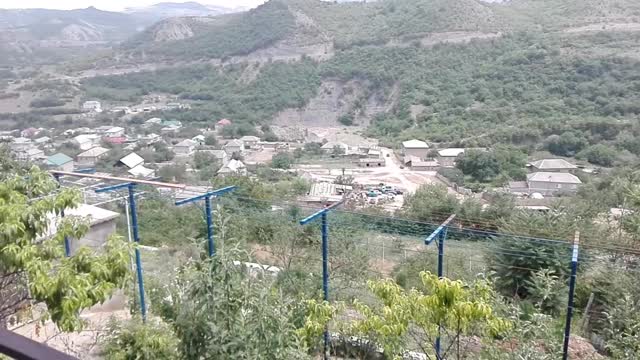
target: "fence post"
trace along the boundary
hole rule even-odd
[[[443,278],[444,249],[444,245],[447,233],[447,227],[444,227],[440,233],[438,237],[439,237],[438,242],[438,274],[439,280]],[[436,358],[441,360],[441,338],[442,326],[440,323],[438,326],[438,335],[436,339],[436,345],[435,343],[436,351]]]
[[[570,338],[572,316],[573,314],[574,297],[576,281],[577,277],[578,257],[579,247],[579,231],[576,230],[573,245],[571,265],[571,274],[569,288],[569,295],[565,328],[564,334],[563,353],[563,360],[568,360],[568,350]]]
[[[139,291],[142,320],[146,322],[146,306],[143,273],[141,261],[141,255],[139,247],[140,241],[138,227],[137,213],[134,192],[134,184],[129,184],[128,188],[129,194],[129,200],[133,237],[134,241],[138,246],[135,247],[135,257]]]

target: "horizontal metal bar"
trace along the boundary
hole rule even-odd
[[[311,215],[305,218],[300,221],[300,225],[305,225],[310,222],[314,220],[323,214],[328,212],[334,209],[343,204],[346,200],[347,199],[343,199],[323,209],[322,209]]]
[[[185,204],[194,202],[205,199],[209,197],[213,197],[216,196],[232,191],[236,189],[236,186],[228,186],[223,188],[222,188],[199,195],[189,198],[181,200],[175,202],[175,205],[179,206]]]
[[[106,180],[119,181],[148,185],[167,188],[174,188],[183,189],[187,186],[185,184],[181,184],[169,183],[139,179],[120,177],[109,176],[105,175],[89,174],[74,172],[70,172],[53,170],[49,172],[54,175],[64,176],[68,176],[84,178],[90,178]]]
[[[456,217],[456,214],[452,214],[433,232],[425,239],[425,244],[428,245],[432,242],[441,231]]]
[[[116,184],[117,185],[108,186],[100,188],[94,190],[96,194],[97,193],[102,193],[106,192],[113,191],[125,188],[128,188],[134,184],[132,183],[128,182],[130,183]]]
[[[76,360],[77,358],[66,354],[48,346],[7,330],[0,328],[0,354],[4,354],[14,359],[21,360]]]

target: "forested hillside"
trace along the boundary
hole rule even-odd
[[[640,155],[640,142],[635,140],[640,131],[636,121],[640,114],[639,5],[630,1],[608,1],[568,2],[519,0],[505,4],[491,4],[470,0],[452,2],[391,0],[369,3],[336,4],[309,0],[273,0],[251,12],[207,19],[208,23],[194,19],[194,36],[183,40],[158,42],[151,39],[152,30],[129,43],[128,49],[141,49],[169,59],[223,58],[222,66],[206,65],[175,67],[168,70],[89,79],[84,83],[89,96],[111,101],[133,101],[148,93],[168,93],[193,102],[191,112],[172,115],[186,121],[204,122],[223,117],[231,118],[240,126],[268,124],[283,110],[301,108],[317,97],[324,81],[347,83],[358,80],[363,86],[362,95],[348,105],[350,111],[341,118],[348,124],[363,116],[372,93],[381,94],[387,111],[368,118],[368,133],[392,145],[404,139],[417,138],[463,146],[488,146],[500,143],[517,145],[529,151],[544,149],[561,156],[579,156],[601,165],[612,165],[615,161],[630,162]],[[300,57],[296,60],[261,59],[224,61],[229,56],[245,55],[280,42],[303,46],[314,42],[331,42],[330,52],[321,57]],[[458,40],[446,44],[449,34]]]

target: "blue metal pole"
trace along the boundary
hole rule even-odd
[[[325,211],[321,216],[322,247],[322,255],[323,277],[323,287],[324,299],[327,303],[329,300],[329,279],[328,256],[328,229],[327,214]],[[325,327],[324,336],[324,359],[328,359],[329,337],[328,327]]]
[[[146,321],[146,307],[143,274],[141,260],[141,256],[139,246],[136,245],[135,252],[136,264],[137,276],[140,300],[141,313],[143,321]],[[138,230],[138,224],[136,206],[134,192],[134,184],[128,184],[129,198],[129,202],[131,217],[132,230],[134,241],[139,245],[140,242]]]
[[[444,244],[446,237],[447,232],[447,228],[445,226],[439,234],[438,245],[438,266],[437,273],[438,271],[438,276],[441,280],[443,277],[444,252]],[[441,335],[442,327],[440,323],[438,326],[438,335],[436,339],[435,347],[436,353],[436,358],[441,360]]]
[[[205,201],[205,206],[207,226],[207,230],[208,248],[209,256],[212,257],[215,255],[215,246],[213,236],[214,238],[213,227],[212,210],[211,201],[211,197],[207,197],[203,200]]]
[[[66,257],[70,257],[71,255],[71,250],[70,239],[66,236],[64,237],[64,241],[65,253]],[[58,187],[61,187],[60,176],[59,174],[53,174],[54,177],[58,183]],[[61,217],[64,218],[65,214],[64,209],[62,209],[61,212]]]
[[[574,298],[575,288],[577,277],[578,260],[579,242],[579,234],[580,233],[576,232],[575,238],[573,246],[571,266],[571,274],[569,288],[569,295],[565,328],[564,334],[563,353],[563,360],[568,360],[568,350],[570,338],[572,316],[573,314]]]

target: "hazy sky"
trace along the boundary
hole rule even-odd
[[[60,9],[72,9],[85,8],[91,6],[104,10],[118,11],[128,7],[133,7],[144,6],[162,2],[186,2],[189,0],[0,0],[0,8],[37,8]],[[204,0],[200,1],[194,0],[203,4],[223,6],[231,8],[245,6],[255,7],[266,0]]]

